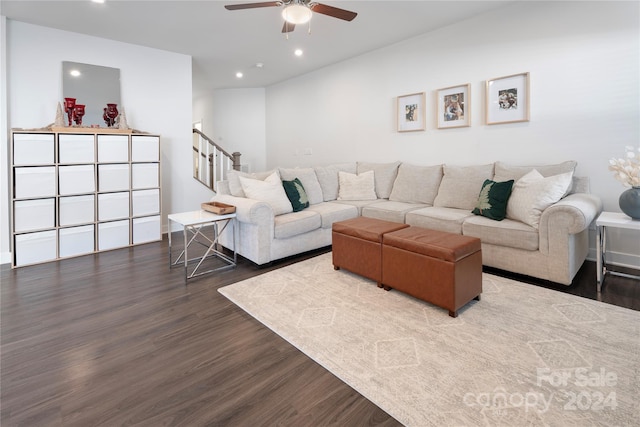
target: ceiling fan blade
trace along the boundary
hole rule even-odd
[[[326,15],[336,18],[348,21],[352,21],[357,15],[357,13],[342,9],[320,3],[316,3],[311,5],[310,7],[314,13],[315,12]]]
[[[282,5],[282,1],[273,1],[271,2],[267,2],[251,3],[241,4],[225,5],[224,7],[228,10],[235,10],[246,9],[266,7],[273,7]]]
[[[295,27],[295,24],[285,21],[283,25],[282,32],[283,33],[288,33],[294,31]]]

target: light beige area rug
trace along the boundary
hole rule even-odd
[[[630,310],[491,275],[484,274],[482,301],[472,302],[454,319],[444,310],[395,291],[385,292],[373,282],[342,270],[334,271],[329,253],[222,288],[219,292],[405,425],[419,426],[640,426],[640,312]]]

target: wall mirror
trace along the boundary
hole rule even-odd
[[[62,63],[63,87],[63,98],[76,98],[76,103],[85,105],[85,114],[82,120],[82,126],[98,125],[102,127],[107,127],[103,117],[104,109],[108,103],[118,104],[118,109],[121,110],[120,93],[120,69],[65,61]],[[64,111],[64,100],[60,101]],[[68,118],[65,113],[65,124]]]

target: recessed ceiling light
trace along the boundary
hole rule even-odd
[[[78,77],[82,74],[81,73],[79,70],[75,69],[74,69],[70,71],[70,75],[74,77]]]
[[[241,72],[237,72],[236,75],[237,78],[241,78],[243,77],[243,73]]]
[[[254,65],[258,68],[263,68],[264,64],[260,62],[259,62]]]
[[[105,3],[105,0],[90,0],[95,3],[101,3],[99,4]]]
[[[295,55],[298,56],[302,56],[303,54],[303,50],[301,49],[296,49],[294,52]]]

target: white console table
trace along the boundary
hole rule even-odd
[[[169,243],[169,260],[170,268],[179,265],[184,265],[185,277],[185,283],[190,279],[224,269],[236,267],[237,261],[237,230],[235,213],[220,215],[202,210],[168,215],[169,225],[168,239]],[[172,244],[171,221],[182,226],[184,245],[182,250],[174,262],[172,258]],[[216,248],[220,235],[230,224],[232,228],[233,238],[233,255],[229,256]],[[198,271],[205,260],[211,257],[216,257],[222,260],[224,265],[204,271]],[[207,249],[203,255],[189,258],[189,247],[195,243],[202,245]],[[204,232],[207,227],[213,227],[213,238],[208,237]],[[188,271],[188,263],[197,263],[190,274]]]
[[[622,213],[610,212],[602,212],[596,221],[597,231],[596,235],[597,243],[597,291],[601,292],[602,286],[606,273],[629,278],[640,279],[640,276],[638,276],[612,271],[607,271],[606,264],[606,247],[607,239],[606,232],[607,228],[613,228],[635,230],[640,231],[640,220],[634,220]]]

